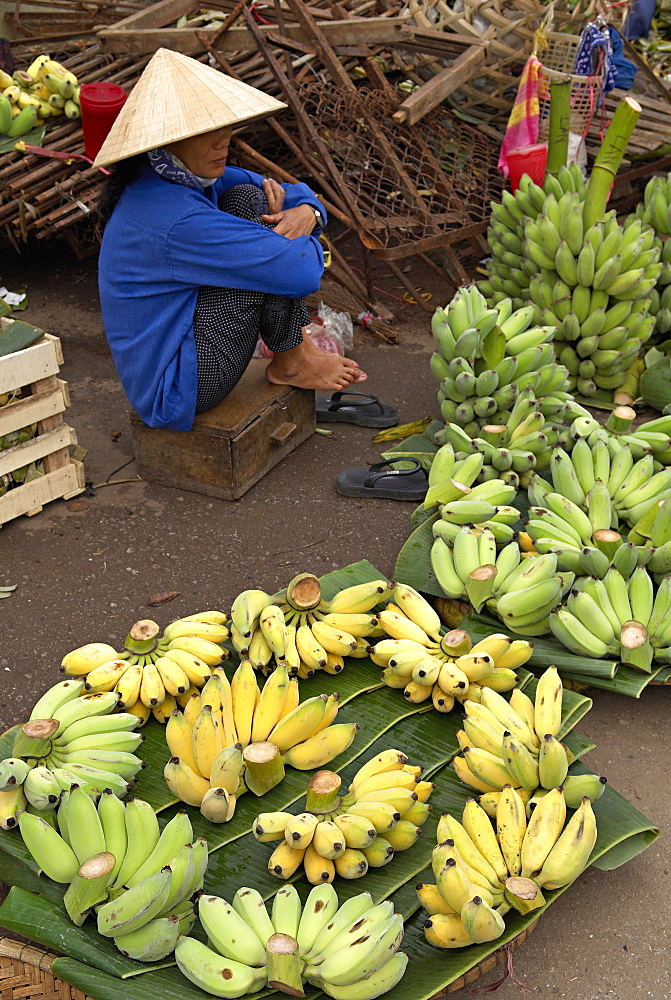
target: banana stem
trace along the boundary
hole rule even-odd
[[[444,635],[441,640],[440,646],[442,651],[450,657],[457,657],[469,652],[473,644],[469,635],[464,629],[453,629]]]
[[[266,741],[249,744],[243,751],[243,756],[246,766],[244,777],[246,788],[258,797],[269,791],[283,780],[285,773],[284,766],[280,752],[276,744]]]
[[[286,595],[287,602],[297,611],[309,611],[318,607],[322,599],[320,582],[317,577],[309,573],[301,573],[294,577],[287,586]]]
[[[297,941],[291,936],[281,933],[275,933],[269,939],[266,946],[268,986],[294,997],[305,997],[302,983],[302,970],[304,963],[299,956]]]
[[[622,545],[621,535],[617,532],[610,529],[597,529],[592,536],[595,546],[601,551],[611,560],[616,550]]]
[[[640,378],[645,369],[645,362],[642,357],[634,360],[625,373],[625,381],[621,387],[615,392],[613,400],[616,405],[632,406],[639,394],[639,384]]]
[[[157,646],[156,636],[159,632],[160,628],[158,624],[151,620],[140,620],[133,625],[125,640],[124,645],[125,650],[132,654],[143,655],[153,652]]]
[[[494,446],[498,446],[506,440],[508,429],[506,425],[496,424],[498,425],[486,425],[481,428],[480,434],[480,438]]]
[[[470,573],[465,583],[465,589],[469,599],[476,612],[480,611],[484,603],[488,600],[492,593],[495,578],[497,574],[496,567],[492,564],[487,564],[477,568]]]
[[[630,138],[642,111],[641,106],[632,97],[627,96],[619,104],[614,114],[594,163],[585,194],[584,213],[584,230],[587,231],[592,225],[603,220],[612,187]]]
[[[108,852],[102,852],[81,865],[75,877],[66,890],[64,897],[64,905],[71,920],[76,926],[81,926],[92,908],[108,898],[107,886],[116,862],[114,855]]]
[[[523,915],[528,913],[545,905],[545,900],[539,887],[532,879],[521,876],[511,876],[506,880],[504,893],[505,901]]]
[[[636,417],[636,413],[634,409],[627,405],[621,405],[616,407],[610,414],[605,424],[606,429],[617,434],[626,434],[630,433],[633,422]]]
[[[568,150],[570,119],[570,101],[571,81],[569,76],[564,79],[553,81],[550,86],[550,106],[548,148],[546,172],[551,174],[556,175],[561,167],[566,165]]]
[[[309,783],[306,795],[306,811],[319,815],[332,813],[339,808],[341,801],[339,793],[341,785],[341,779],[339,775],[328,770],[320,770],[314,774]]]

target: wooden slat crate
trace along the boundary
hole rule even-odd
[[[44,504],[54,499],[71,497],[82,491],[85,485],[83,465],[70,456],[69,447],[77,443],[76,434],[64,421],[63,415],[70,402],[67,383],[57,377],[63,357],[59,338],[45,334],[39,341],[24,350],[0,358],[0,394],[24,387],[24,395],[0,409],[0,437],[37,422],[37,435],[28,441],[0,452],[0,477],[35,461],[43,460],[45,476],[9,489],[0,499],[0,527],[8,521],[23,514],[31,515],[39,512]],[[0,326],[6,326],[10,321],[0,318]]]

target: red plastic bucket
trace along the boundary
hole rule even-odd
[[[87,157],[94,159],[101,147],[115,120],[127,98],[125,89],[117,84],[102,82],[95,82],[82,85],[80,91],[80,100],[85,151]]]
[[[542,185],[544,180],[547,160],[547,144],[541,143],[510,151],[507,155],[507,159],[509,170],[509,181],[513,192],[517,190],[522,176],[527,173],[537,185]]]

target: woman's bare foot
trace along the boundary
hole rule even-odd
[[[320,390],[341,390],[353,383],[364,381],[367,377],[352,360],[336,354],[328,354],[321,352],[312,345],[308,348],[305,343],[286,351],[277,353],[265,370],[266,377],[272,384],[286,384],[301,388]]]

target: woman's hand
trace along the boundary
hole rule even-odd
[[[308,204],[301,205],[291,209],[283,210],[285,191],[277,182],[271,179],[263,179],[263,190],[268,202],[269,212],[261,217],[264,222],[274,226],[275,232],[290,239],[311,234],[316,226],[317,222],[313,208]]]

